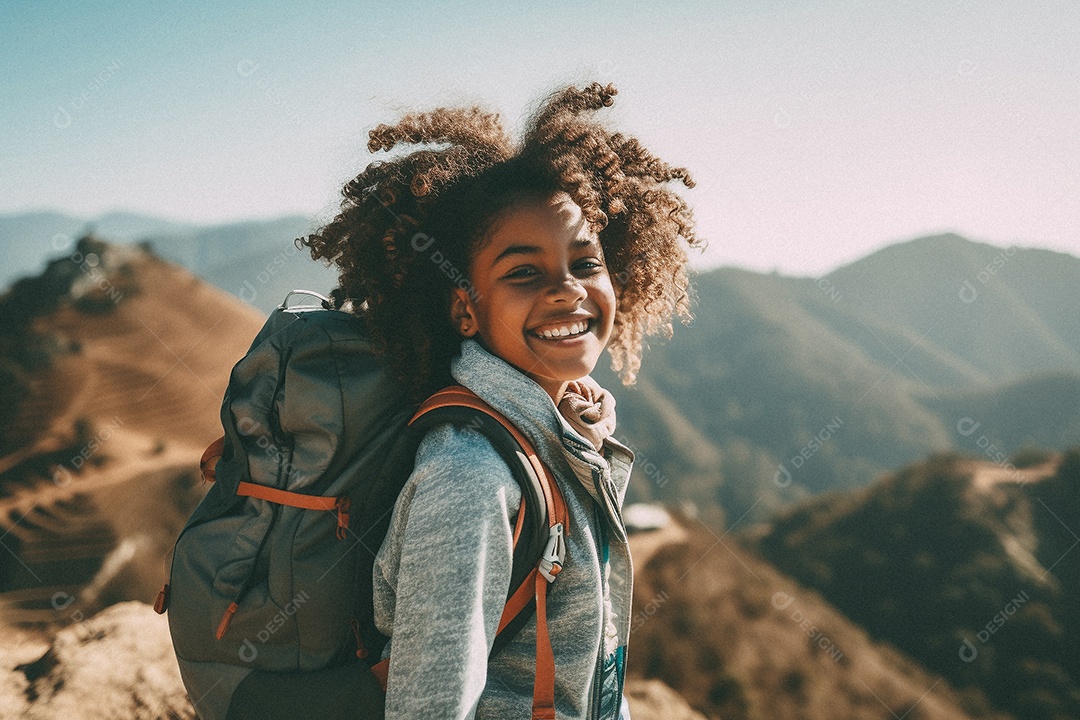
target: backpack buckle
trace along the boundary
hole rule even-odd
[[[562,523],[556,523],[550,527],[548,541],[545,547],[544,553],[537,566],[539,571],[549,583],[554,581],[556,576],[561,572],[566,550]]]
[[[351,502],[349,496],[341,496],[336,499],[335,505],[337,516],[337,525],[335,534],[338,540],[345,540],[349,527],[350,518],[349,513]]]

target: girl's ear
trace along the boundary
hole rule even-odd
[[[451,321],[462,337],[473,337],[478,331],[475,309],[469,294],[464,288],[453,288],[450,306]]]

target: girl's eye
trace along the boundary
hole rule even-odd
[[[534,266],[529,265],[517,267],[505,274],[504,278],[512,280],[527,280],[542,275],[542,271]],[[573,264],[573,271],[577,273],[592,274],[604,267],[603,263],[597,259],[589,257],[578,261]]]
[[[528,266],[523,266],[514,269],[505,275],[506,278],[511,279],[515,279],[528,278],[539,274],[535,268]]]

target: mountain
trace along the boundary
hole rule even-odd
[[[629,493],[632,500],[692,503],[719,523],[723,517],[763,520],[789,504],[816,493],[865,485],[878,475],[937,451],[960,450],[980,455],[990,448],[977,445],[984,432],[995,453],[1006,456],[1029,447],[1061,449],[1080,442],[1075,402],[1080,386],[1080,316],[1075,311],[1075,288],[1080,286],[1080,258],[1033,248],[997,247],[948,234],[897,243],[819,278],[798,278],[725,267],[694,276],[696,321],[689,327],[677,326],[672,341],[651,340],[637,387],[624,388],[607,368],[598,367],[596,377],[617,394],[621,436],[636,450],[642,471]],[[266,313],[297,286],[327,292],[336,284],[336,272],[310,260],[292,241],[315,228],[301,217],[207,227],[178,225],[137,216],[113,215],[97,219],[127,242],[138,235],[157,252]],[[52,253],[47,226],[65,218],[43,214],[0,218],[0,254],[27,247],[26,237],[41,238],[28,246],[42,258]],[[956,430],[965,417],[982,425],[974,439]]]
[[[91,220],[50,212],[0,216],[0,287],[6,286],[19,277],[36,274],[48,260],[63,252],[73,253],[77,238],[89,233],[114,243],[131,244],[138,242],[149,244],[160,257],[177,263],[267,313],[279,304],[289,290],[299,287],[329,292],[336,283],[336,273],[312,261],[306,253],[298,250],[292,241],[315,229],[310,218],[290,216],[268,220],[237,222],[205,226],[171,221],[130,213],[107,213]]]
[[[1076,568],[1066,527],[1079,527],[1074,461],[1028,448],[1011,460],[986,457],[990,444],[1027,425],[1004,422],[1018,398],[980,386],[939,390],[945,409],[933,409],[925,396],[911,406],[939,422],[944,439],[964,438],[985,460],[953,458],[957,468],[908,472],[847,494],[827,491],[747,536],[736,533],[753,512],[718,509],[726,497],[742,498],[753,511],[753,469],[774,484],[775,467],[761,464],[768,454],[748,439],[710,435],[718,429],[765,423],[770,403],[794,409],[819,398],[814,383],[800,396],[798,382],[806,378],[840,393],[849,389],[813,363],[801,369],[791,335],[807,340],[806,313],[784,322],[816,285],[767,276],[763,292],[750,272],[724,271],[703,277],[702,291],[724,295],[729,312],[717,318],[719,332],[735,333],[780,350],[716,351],[701,321],[653,353],[676,353],[687,337],[686,366],[645,377],[634,392],[618,392],[621,426],[635,436],[637,488],[679,499],[705,494],[710,504],[696,516],[688,505],[677,526],[632,538],[637,574],[629,670],[642,697],[664,697],[664,682],[705,716],[731,718],[1032,718],[1027,708],[1069,708],[1074,674],[1063,655],[1074,641]],[[180,527],[203,491],[195,471],[202,448],[220,432],[218,413],[229,370],[261,325],[263,313],[139,245],[112,245],[84,237],[35,276],[16,282],[0,300],[0,526],[6,553],[0,554],[0,620],[21,630],[83,625],[81,620],[122,600],[153,598],[162,577],[166,555]],[[20,660],[22,670],[0,678],[0,689],[48,688],[54,703],[68,702],[52,680],[83,675],[45,660],[46,655]],[[792,376],[755,406],[751,389],[727,399],[732,373],[745,383],[757,372],[781,373]],[[1017,396],[1033,395],[1052,411],[1059,376],[1043,375],[1006,388]],[[1032,601],[986,643],[977,634],[1021,591]],[[857,423],[844,411],[828,408],[841,423],[825,418],[838,442]],[[753,325],[753,296],[779,297],[758,312],[772,318],[762,329]],[[695,421],[695,402],[722,409],[716,426]],[[822,441],[808,460],[843,461],[831,442]],[[956,653],[966,638],[979,654],[957,673]],[[965,423],[933,414],[975,408]],[[61,643],[77,658],[100,650],[72,646],[69,633]],[[1028,706],[1005,705],[1000,695],[1016,690]],[[833,589],[861,588],[863,607]],[[721,391],[694,383],[693,373],[708,373]],[[973,467],[969,484],[919,478],[957,477]],[[881,616],[905,629],[902,634],[873,623]],[[679,464],[663,467],[656,460],[671,451]],[[817,345],[818,357],[839,358],[825,343]],[[781,570],[742,547],[752,545]],[[847,363],[876,367],[855,354]],[[701,399],[674,393],[698,388]],[[1042,503],[1064,522],[1057,528]],[[725,514],[732,532],[719,532]]]
[[[1009,717],[992,709],[982,691],[974,687],[959,694],[941,674],[928,672],[889,644],[876,641],[816,593],[785,576],[742,546],[734,535],[718,533],[696,518],[682,517],[680,525],[631,538],[635,561],[634,616],[628,654],[631,675],[662,680],[708,717],[729,720],[800,718],[811,720],[863,720],[993,718],[1004,720]]]
[[[93,232],[116,243],[133,243],[145,237],[184,234],[192,231],[197,227],[191,224],[174,222],[150,216],[118,212],[108,213],[92,219],[78,217],[50,211],[0,215],[0,287],[5,287],[20,277],[38,274],[46,262],[60,253],[73,250],[76,238]]]
[[[818,279],[794,278],[723,268],[695,276],[695,322],[675,328],[675,337],[646,351],[638,388],[622,388],[609,370],[598,368],[600,383],[617,388],[621,430],[668,484],[639,483],[631,489],[633,499],[693,502],[704,509],[720,501],[728,517],[760,519],[809,494],[865,485],[875,476],[938,451],[959,450],[981,455],[987,450],[956,429],[966,417],[978,423],[1003,458],[1028,446],[1062,449],[1080,442],[1080,316],[1075,312],[1080,258],[1037,249],[998,248],[947,234],[894,245]],[[687,453],[670,438],[671,428],[690,428],[707,443],[709,460]]]
[[[1080,278],[1080,261],[1072,255],[1034,248],[1000,247],[971,242],[954,234],[913,240],[888,247],[825,276],[821,281],[843,293],[840,301],[867,311],[885,326],[905,328],[941,354],[937,357],[914,356],[905,359],[911,376],[933,387],[956,385],[955,375],[969,383],[1013,381],[1034,373],[1080,367],[1080,322],[1072,298]],[[863,349],[869,352],[888,344],[898,354],[907,347],[864,337]],[[890,353],[881,357],[889,363],[896,358]]]
[[[41,275],[19,281],[0,297],[0,524],[7,552],[0,554],[0,588],[4,615],[30,622],[52,622],[58,617],[57,604],[86,613],[118,599],[152,597],[163,576],[164,559],[180,527],[201,495],[196,469],[202,450],[221,432],[217,416],[231,367],[244,352],[264,320],[260,312],[137,246],[109,245],[85,237],[66,255],[52,261]]]
[[[958,688],[977,688],[1001,709],[1021,720],[1080,717],[1080,552],[1080,448],[1064,454],[1029,453],[1019,464],[943,455],[907,467],[859,491],[823,495],[789,509],[772,522],[746,533],[759,553],[781,571],[818,592],[878,640],[891,643]]]
[[[1077,443],[1080,432],[1080,375],[1063,372],[1049,372],[999,386],[984,386],[956,391],[945,391],[925,404],[941,417],[954,421],[949,428],[956,448],[980,457],[999,461],[1011,451],[1043,447],[1061,449]]]
[[[156,596],[174,539],[205,489],[196,471],[203,448],[220,433],[219,408],[230,369],[263,323],[262,313],[138,245],[109,245],[85,237],[36,276],[22,279],[0,297],[0,386],[10,391],[0,406],[0,538],[6,551],[0,558],[0,716],[175,719],[195,717],[180,680],[165,620],[142,601]],[[676,693],[659,681],[634,680],[626,690],[635,718],[701,720]]]

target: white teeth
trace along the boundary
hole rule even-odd
[[[541,337],[548,339],[553,339],[559,337],[563,337],[580,334],[587,330],[588,326],[588,322],[576,322],[570,325],[542,331],[538,333]]]

